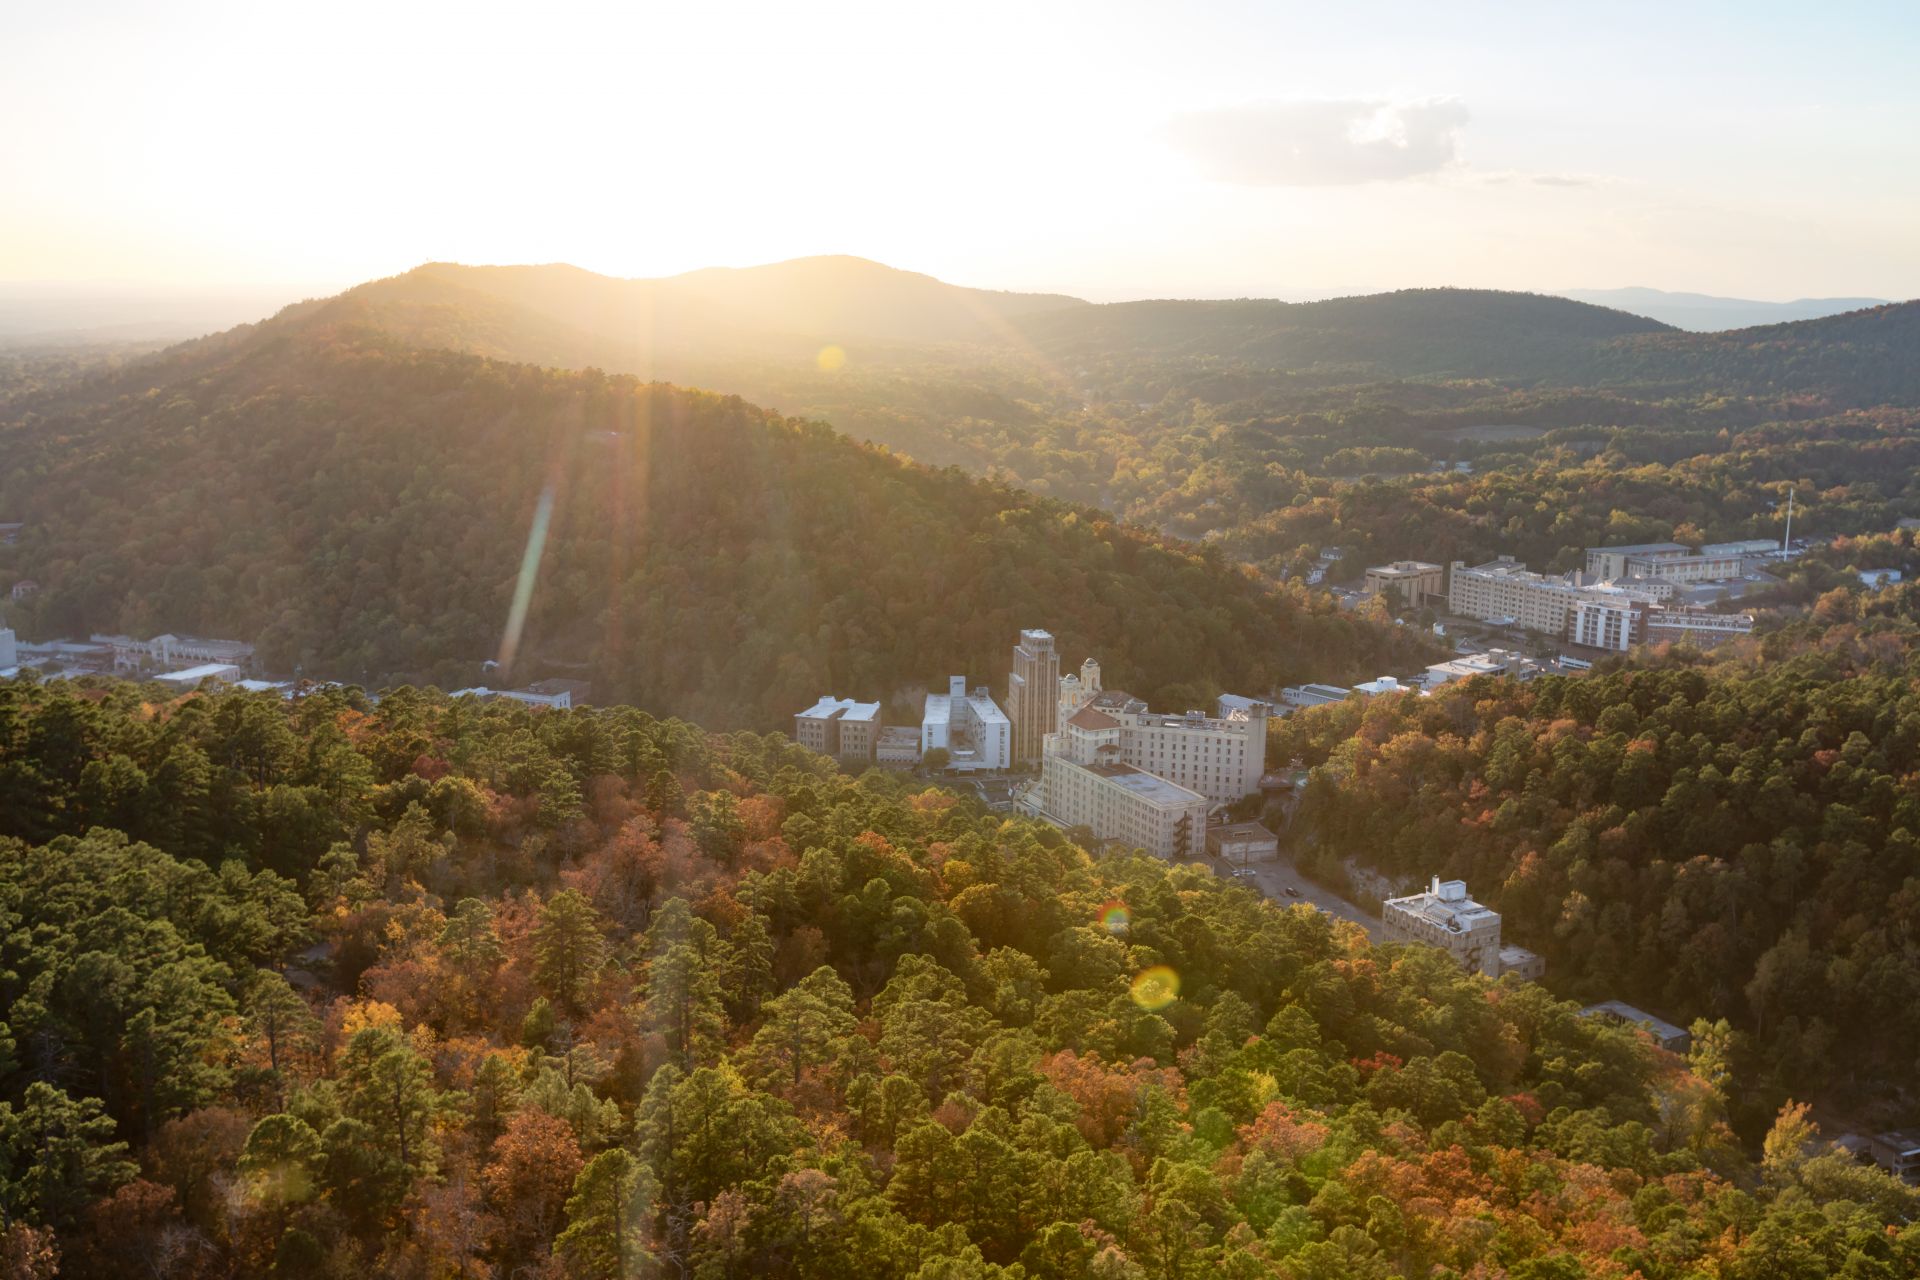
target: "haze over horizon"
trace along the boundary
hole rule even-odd
[[[1392,5],[1364,32],[1304,5],[1211,5],[1168,25],[1143,6],[985,7],[964,24],[885,6],[737,7],[694,14],[582,4],[534,15],[508,7],[340,5],[318,20],[207,2],[153,11],[104,0],[0,17],[0,111],[31,124],[0,139],[0,280],[21,284],[107,280],[160,289],[370,280],[430,261],[570,263],[613,276],[643,276],[846,252],[971,286],[1117,297],[1315,296],[1440,284],[1530,290],[1643,286],[1760,299],[1920,295],[1920,241],[1910,231],[1920,194],[1919,90],[1905,72],[1920,52],[1920,23],[1908,8],[1863,2],[1808,16],[1710,4],[1679,14],[1639,4],[1591,15]]]

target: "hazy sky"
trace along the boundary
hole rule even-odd
[[[844,251],[982,286],[1061,289],[1092,297],[1248,294],[1446,284],[1549,289],[1637,284],[1766,298],[1920,293],[1920,4],[1908,3],[1166,3],[774,4],[331,2],[327,4],[63,1],[0,6],[0,280],[344,284],[438,259],[481,262],[567,261],[615,275],[646,275]]]

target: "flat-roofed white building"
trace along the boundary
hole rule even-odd
[[[1610,651],[1625,652],[1642,639],[1648,605],[1642,600],[1621,594],[1614,598],[1594,597],[1583,599],[1574,604],[1569,615],[1567,638],[1573,644]]]
[[[1426,892],[1385,900],[1382,911],[1383,941],[1424,943],[1444,950],[1467,970],[1498,978],[1501,972],[1500,914],[1472,899],[1463,881],[1442,881],[1435,876]]]
[[[1341,702],[1346,700],[1353,692],[1351,688],[1314,683],[1290,686],[1281,690],[1281,701],[1284,708],[1290,710]]]
[[[1202,841],[1209,801],[1205,796],[1121,759],[1122,721],[1094,707],[1083,707],[1046,738],[1039,792],[1040,807],[1047,817],[1065,827],[1085,826],[1102,840],[1119,842],[1170,860],[1191,856]]]
[[[1523,655],[1502,649],[1494,649],[1484,653],[1464,655],[1428,667],[1421,681],[1430,690],[1450,682],[1480,676],[1507,676],[1524,681],[1536,677],[1541,671],[1540,665]]]
[[[964,676],[952,676],[945,694],[928,694],[921,729],[921,755],[937,749],[948,752],[949,767],[963,771],[1004,770],[1011,766],[1011,723],[984,686],[969,690]]]

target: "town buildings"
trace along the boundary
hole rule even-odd
[[[950,767],[961,771],[1004,770],[1011,766],[1011,722],[983,686],[969,690],[964,676],[952,676],[945,694],[928,694],[920,733],[922,757],[936,749],[946,751]]]
[[[1162,858],[1174,860],[1192,856],[1203,838],[1209,801],[1204,795],[1125,761],[1122,756],[1123,725],[1119,719],[1089,704],[1072,714],[1045,740],[1038,798],[1043,814],[1064,827],[1085,826],[1102,839],[1137,847]]]
[[[1544,972],[1544,960],[1524,948],[1501,945],[1501,919],[1498,913],[1472,899],[1463,881],[1442,881],[1435,876],[1426,892],[1385,900],[1382,910],[1382,940],[1392,942],[1420,942],[1443,949],[1465,969],[1495,978],[1512,971],[1524,977],[1537,978]]]
[[[795,742],[821,754],[835,757],[843,766],[859,766],[874,763],[882,727],[880,702],[863,703],[849,698],[822,696],[816,704],[796,714],[794,736]]]
[[[1728,638],[1752,634],[1755,622],[1754,615],[1743,613],[1717,613],[1698,608],[1668,606],[1649,610],[1644,619],[1644,640],[1648,643],[1678,640],[1699,646],[1709,646]]]
[[[1660,593],[1655,589],[1636,590],[1615,586],[1586,585],[1578,575],[1548,575],[1532,572],[1511,556],[1503,556],[1494,561],[1471,567],[1460,561],[1453,562],[1449,578],[1448,609],[1454,614],[1555,635],[1566,635],[1574,607],[1582,601],[1614,601],[1634,599],[1651,604]]]
[[[1012,730],[1012,756],[1018,764],[1036,764],[1041,760],[1044,737],[1056,729],[1061,692],[1060,660],[1052,635],[1044,630],[1029,629],[1021,631],[1013,652],[1006,711]]]
[[[1397,590],[1403,603],[1410,608],[1419,608],[1427,604],[1444,602],[1447,597],[1444,568],[1440,565],[1417,561],[1396,561],[1384,566],[1368,567],[1365,571],[1364,594],[1371,596],[1383,594],[1390,588]]]

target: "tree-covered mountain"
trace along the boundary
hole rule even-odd
[[[874,770],[857,781],[779,735],[715,734],[628,708],[556,712],[449,700],[434,690],[324,691],[296,703],[240,692],[175,697],[123,682],[0,683],[0,1267],[23,1280],[534,1277],[639,1280],[1392,1280],[1396,1277],[1903,1280],[1920,1268],[1920,1193],[1830,1147],[1797,1102],[1736,1128],[1751,1080],[1738,1035],[1702,1021],[1684,1059],[1513,977],[1490,983],[1425,946],[1382,946],[1302,904],[1282,909],[1203,867],[1082,851],[1056,831]]]
[[[0,505],[28,529],[9,555],[14,572],[44,585],[25,613],[29,633],[75,635],[98,629],[231,635],[256,640],[267,668],[372,682],[430,675],[461,684],[479,681],[481,660],[497,656],[536,512],[551,507],[516,671],[588,670],[600,695],[733,725],[774,726],[824,692],[901,700],[955,672],[998,684],[1020,626],[1048,625],[1073,655],[1097,653],[1115,680],[1171,705],[1202,705],[1218,688],[1269,689],[1279,680],[1362,675],[1422,653],[1421,641],[1276,591],[1211,551],[1125,529],[1096,512],[1037,500],[1002,485],[909,463],[829,430],[710,394],[418,348],[350,323],[324,305],[175,350],[133,367],[82,375],[10,401],[0,435],[9,460]]]

